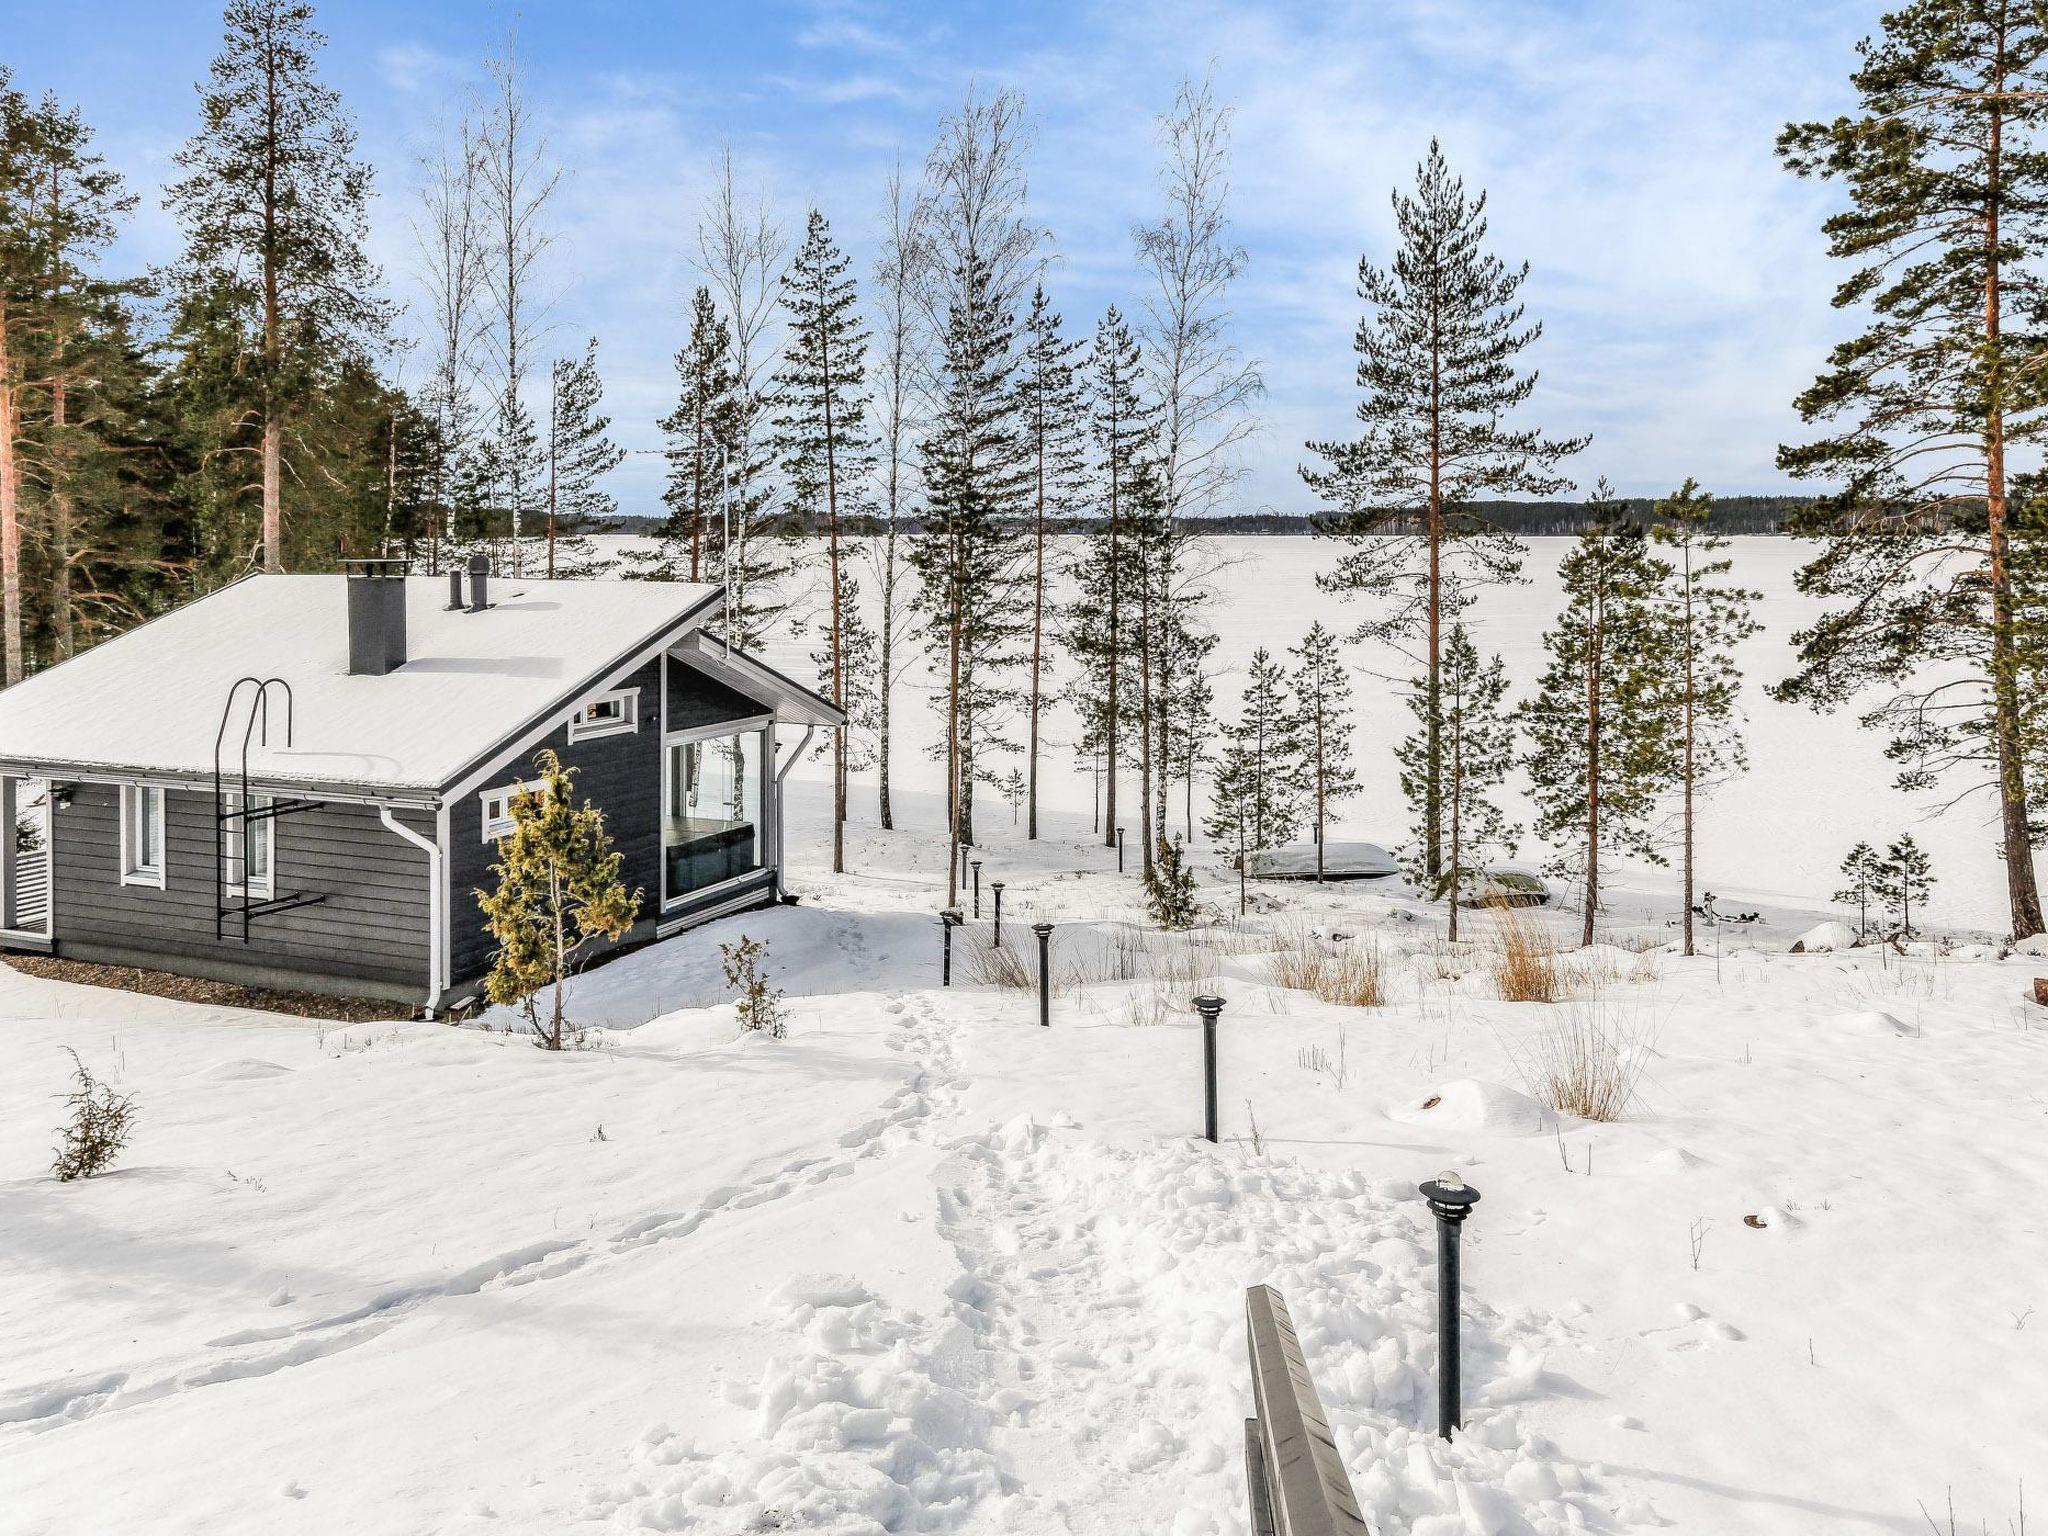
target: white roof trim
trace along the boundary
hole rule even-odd
[[[671,654],[733,689],[773,706],[776,721],[832,728],[844,725],[848,716],[831,701],[757,659],[737,649],[728,649],[725,640],[700,629],[683,638],[671,650]]]

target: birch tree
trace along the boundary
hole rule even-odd
[[[539,289],[542,260],[555,239],[548,222],[561,177],[524,90],[515,29],[508,30],[503,50],[486,62],[492,88],[482,135],[481,186],[487,245],[485,288],[493,310],[489,335],[497,366],[496,421],[480,459],[480,475],[509,528],[511,570],[523,572],[523,539],[544,506],[545,440],[524,394],[526,375],[538,344],[547,305]]]
[[[454,130],[421,165],[423,177],[412,222],[418,277],[426,292],[432,329],[426,407],[434,423],[435,450],[430,473],[432,498],[439,511],[438,525],[429,540],[429,572],[438,571],[442,546],[459,542],[458,492],[476,438],[476,350],[483,336],[487,253],[480,185],[484,155],[483,135],[466,110]]]

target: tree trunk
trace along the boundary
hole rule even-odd
[[[281,549],[281,448],[282,428],[274,413],[274,403],[266,396],[262,446],[262,530],[264,570],[277,574],[284,570]]]
[[[1454,708],[1453,723],[1449,736],[1451,762],[1445,791],[1450,815],[1448,860],[1449,892],[1448,941],[1454,944],[1458,941],[1459,911],[1462,868],[1462,708]]]
[[[1119,735],[1119,680],[1122,645],[1120,622],[1120,578],[1121,574],[1119,506],[1120,484],[1114,434],[1112,430],[1110,460],[1108,631],[1109,641],[1106,709],[1105,786],[1102,823],[1105,847],[1116,847],[1118,749]]]
[[[1437,320],[1433,312],[1431,329],[1428,524],[1428,585],[1426,680],[1424,846],[1425,871],[1432,881],[1441,879],[1443,787],[1442,782],[1441,690],[1442,547],[1444,534],[1441,349]]]
[[[833,388],[828,342],[821,331],[819,341],[825,443],[831,640],[832,703],[845,710],[843,626],[834,421],[833,416]],[[833,729],[833,815],[832,872],[843,874],[847,789],[846,726]]]
[[[72,590],[72,516],[74,503],[67,488],[65,448],[61,440],[68,418],[68,389],[61,370],[52,381],[51,395],[52,461],[50,467],[50,537],[52,568],[51,617],[56,661],[65,659],[76,653],[75,607]]]
[[[280,201],[277,179],[279,164],[279,122],[284,109],[278,95],[280,61],[268,35],[264,69],[265,135],[262,201],[261,278],[263,293],[262,342],[263,355],[262,530],[264,569],[271,573],[282,572],[281,442],[282,426],[277,396],[282,359],[278,221]]]
[[[1695,954],[1694,900],[1695,880],[1695,707],[1696,703],[1694,597],[1691,569],[1691,543],[1688,535],[1683,554],[1684,605],[1683,722],[1682,893],[1682,954],[1688,958]]]
[[[2009,564],[2010,527],[2005,462],[2005,427],[2002,406],[2000,223],[2003,113],[1993,96],[1987,165],[1989,192],[1986,228],[1985,327],[1994,376],[1986,425],[1987,518],[1990,551],[1993,709],[2000,797],[2003,848],[2014,937],[2020,940],[2043,933],[2044,925],[2030,838],[2030,812],[2022,754],[2014,605]],[[1995,87],[2002,92],[2006,85],[2002,69]]]
[[[1038,781],[1045,594],[1045,445],[1046,425],[1041,417],[1037,424],[1037,452],[1035,456],[1035,512],[1034,601],[1027,727],[1027,840],[1038,839]]]
[[[878,818],[882,830],[893,830],[893,815],[891,799],[891,711],[893,651],[895,559],[894,515],[895,511],[894,469],[892,464],[891,479],[891,519],[889,531],[884,535],[881,630],[879,645],[879,674],[877,680],[877,736]]]
[[[1151,581],[1148,562],[1141,561],[1139,572],[1140,619],[1138,641],[1140,657],[1140,829],[1142,845],[1142,872],[1148,880],[1153,874],[1154,849],[1152,808],[1154,789],[1153,779],[1152,722],[1153,718],[1152,665]]]
[[[0,629],[4,629],[4,686],[20,682],[25,671],[21,573],[22,544],[19,517],[19,493],[20,471],[16,448],[18,432],[18,392],[13,380],[13,361],[9,348],[8,317],[4,297],[0,297]]]
[[[1601,757],[1601,727],[1600,694],[1604,641],[1604,611],[1605,591],[1595,598],[1593,617],[1588,639],[1587,672],[1587,864],[1581,946],[1590,946],[1594,940],[1595,915],[1599,900],[1599,864]],[[1607,579],[1603,570],[1599,579]]]

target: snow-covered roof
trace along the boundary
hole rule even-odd
[[[493,578],[487,612],[448,611],[445,579],[406,578],[407,664],[385,675],[349,675],[345,582],[341,575],[257,575],[238,581],[0,692],[0,764],[44,770],[211,778],[216,736],[231,687],[244,675],[283,678],[294,700],[292,745],[286,747],[281,709],[273,702],[267,746],[251,740],[250,778],[268,783],[419,791],[446,788],[487,747],[558,709],[565,713],[585,691],[632,657],[717,615],[719,587],[698,584]],[[221,755],[230,772],[238,769],[244,711],[239,708]]]

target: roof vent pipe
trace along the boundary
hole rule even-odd
[[[348,670],[351,675],[383,675],[407,662],[405,561],[401,559],[365,559],[345,562],[348,574],[345,580],[349,645]]]
[[[482,612],[492,605],[488,602],[488,581],[490,573],[490,562],[487,556],[479,554],[471,557],[468,563],[471,590],[468,612]]]
[[[462,573],[460,567],[452,567],[449,571],[449,599],[446,607],[446,611],[459,611],[465,606],[462,589]]]

